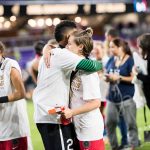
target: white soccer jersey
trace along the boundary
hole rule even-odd
[[[78,71],[73,80],[71,86],[72,90],[71,103],[71,108],[77,108],[82,106],[83,105],[88,101],[94,99],[101,99],[101,96],[99,84],[99,77],[97,73],[95,73],[88,75],[82,73],[82,71]],[[98,108],[89,112],[74,116],[73,119],[78,140],[83,141],[89,141],[98,140],[103,138],[103,134],[104,126],[103,119],[101,114],[99,108]]]
[[[75,69],[77,65],[83,58],[80,57],[74,54],[66,49],[57,48],[52,50],[52,54],[50,60],[50,68],[47,68],[42,57],[40,61],[39,66],[38,73],[39,71],[37,85],[33,93],[33,98],[35,110],[34,118],[36,123],[60,123],[59,119],[58,121],[57,115],[50,115],[48,114],[48,110],[57,106],[64,106],[68,107],[69,99],[70,79],[71,72]]]
[[[0,141],[4,141],[13,139],[21,137],[24,137],[29,135],[29,126],[27,114],[26,109],[26,104],[25,100],[19,100],[19,101],[7,103],[0,104]],[[6,96],[14,91],[13,85],[12,85],[10,77],[11,68],[13,67],[17,69],[21,73],[20,67],[16,61],[8,58],[5,58],[0,70],[0,97],[5,96]]]

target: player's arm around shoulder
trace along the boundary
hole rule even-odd
[[[50,66],[50,61],[52,49],[55,49],[56,47],[52,45],[48,44],[46,44],[43,49],[43,54],[44,62],[48,69]]]
[[[87,72],[92,72],[90,73],[95,72],[102,70],[103,69],[102,62],[100,62],[95,60],[87,59],[82,59],[78,64],[76,68],[76,69],[81,70],[83,70]]]

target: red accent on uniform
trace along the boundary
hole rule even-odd
[[[22,138],[17,138],[16,141],[16,143],[13,143],[13,140],[4,141],[0,141],[0,150],[27,150],[27,137],[20,137]]]
[[[89,143],[89,147],[85,147],[84,145],[84,141],[79,141],[80,146],[80,150],[105,150],[105,148],[104,144],[103,139],[99,139],[101,140],[92,141],[88,141]]]

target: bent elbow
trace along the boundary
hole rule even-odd
[[[23,91],[19,92],[19,99],[21,99],[25,98],[25,90],[21,90]]]
[[[99,108],[101,106],[101,102],[100,99],[97,99],[96,102],[96,108]]]
[[[101,101],[99,101],[98,108],[101,106]]]
[[[25,98],[25,92],[26,91],[22,92],[21,97],[21,98]]]

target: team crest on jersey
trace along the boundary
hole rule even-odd
[[[72,88],[72,90],[77,90],[78,91],[80,87],[81,83],[81,79],[78,75],[77,77],[75,77],[73,81],[71,86]]]
[[[78,91],[81,85],[81,76],[83,73],[84,72],[79,70],[76,75],[72,82],[71,86],[72,90],[74,90]]]

